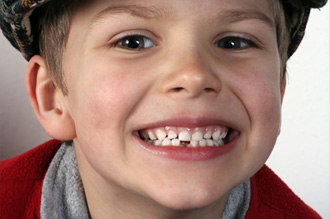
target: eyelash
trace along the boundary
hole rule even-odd
[[[118,40],[113,44],[113,46],[123,48],[121,49],[134,50],[141,50],[146,49],[157,46],[157,44],[155,43],[149,38],[143,35],[139,35],[137,34],[135,35],[129,35],[125,36]],[[246,39],[241,37],[233,36],[229,36],[222,38],[215,43],[214,45],[217,47],[227,50],[240,50],[250,48],[258,48],[257,44],[251,40]],[[136,40],[133,43],[132,40]]]
[[[246,39],[241,37],[233,36],[229,36],[222,38],[215,43],[214,45],[223,49],[234,50],[238,50],[250,48],[258,48],[257,44],[251,40]],[[239,45],[236,44],[238,43]]]
[[[116,46],[124,49],[133,50],[137,50],[146,49],[157,46],[151,39],[145,36],[141,35],[128,35],[118,40],[113,44]],[[130,40],[135,40],[135,42],[130,42]],[[134,48],[132,48],[128,47],[130,46]],[[141,41],[142,40],[144,41]]]

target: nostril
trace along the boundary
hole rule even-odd
[[[180,92],[184,90],[187,90],[183,87],[176,87],[172,89],[172,91],[180,93],[178,92]],[[209,93],[217,91],[216,90],[212,88],[207,87],[207,88],[202,89],[205,91],[203,92]]]
[[[205,88],[205,90],[204,88],[205,92],[211,92],[216,91],[212,88]]]
[[[182,87],[177,87],[172,89],[174,90],[172,91],[179,92],[183,90],[185,89]]]

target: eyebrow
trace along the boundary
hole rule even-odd
[[[124,14],[128,14],[132,16],[148,20],[155,19],[160,19],[165,17],[165,13],[167,15],[170,13],[166,13],[165,10],[152,6],[147,7],[136,5],[119,5],[117,6],[110,6],[93,16],[90,22],[90,27],[94,25],[93,24],[109,15]]]
[[[223,21],[221,22],[230,23],[234,23],[246,20],[255,20],[260,21],[273,28],[275,25],[272,19],[264,13],[260,11],[254,10],[226,10],[220,12],[220,17],[218,14],[218,18],[214,18],[216,19],[220,19]]]
[[[171,15],[170,11],[167,11],[163,9],[158,8],[155,6],[149,6],[147,7],[139,5],[135,5],[131,4],[132,5],[120,5],[110,6],[103,10],[98,13],[92,17],[89,27],[91,28],[97,21],[101,20],[107,16],[112,15],[114,16],[118,14],[128,14],[134,17],[141,18],[147,20],[167,18]],[[254,10],[229,10],[225,9],[225,10],[220,9],[220,11],[210,20],[219,20],[226,23],[235,23],[240,22],[246,20],[256,20],[260,21],[264,23],[272,28],[275,26],[274,21],[264,13],[260,11]]]

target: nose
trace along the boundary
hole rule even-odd
[[[221,90],[221,82],[219,74],[214,70],[215,66],[213,62],[200,52],[195,51],[191,51],[179,55],[179,54],[172,56],[167,64],[166,70],[167,72],[166,77],[162,79],[161,88],[162,92],[172,96],[193,98],[198,97],[202,95],[217,95]]]

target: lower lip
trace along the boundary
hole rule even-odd
[[[155,155],[170,159],[176,160],[189,161],[195,161],[210,160],[224,155],[228,153],[233,147],[237,141],[239,136],[238,136],[229,143],[223,146],[216,147],[216,146],[197,147],[197,148],[178,146],[157,146],[151,145],[147,143],[141,139],[139,137],[135,136],[142,148]]]

